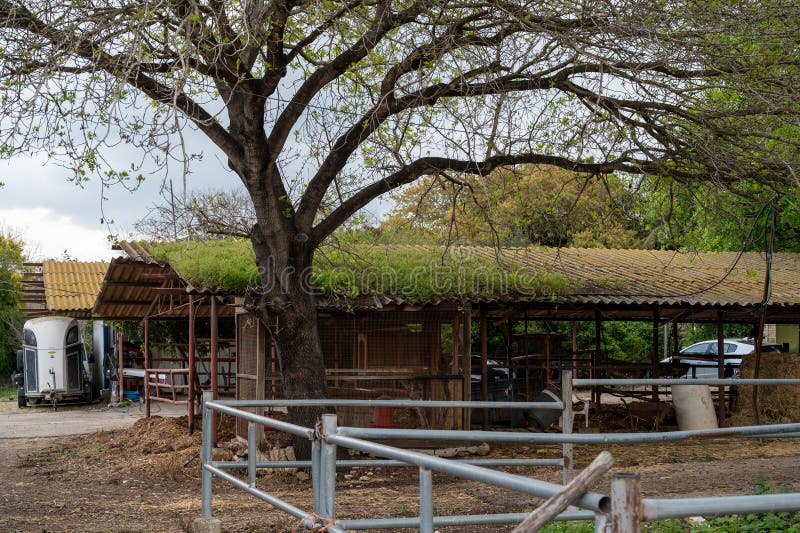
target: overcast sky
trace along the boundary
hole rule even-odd
[[[71,258],[81,260],[108,260],[119,253],[112,251],[108,237],[112,233],[123,239],[134,237],[134,223],[147,215],[149,207],[160,200],[162,176],[149,178],[134,192],[119,186],[103,189],[99,179],[93,179],[81,187],[69,181],[71,172],[42,157],[16,157],[9,161],[0,161],[0,182],[6,183],[0,190],[0,231],[10,232],[24,240],[30,260]],[[185,132],[194,151],[203,151],[203,160],[193,162],[187,181],[187,190],[231,189],[240,185],[239,179],[220,158],[218,149],[197,132]],[[367,210],[374,217],[387,211],[391,203],[387,198],[371,203]],[[140,159],[133,152],[116,154],[118,168],[127,168],[132,160]],[[171,170],[176,197],[183,187],[180,167]],[[114,222],[107,224],[102,221],[104,216]]]
[[[69,181],[71,172],[42,157],[17,157],[9,161],[0,161],[0,182],[6,183],[0,190],[0,229],[21,237],[31,258],[36,260],[68,257],[81,260],[107,260],[115,255],[108,240],[109,234],[113,232],[121,238],[128,238],[134,230],[134,223],[146,215],[149,206],[158,201],[162,182],[161,176],[147,179],[138,190],[129,191],[120,186],[103,189],[99,179],[94,179],[80,187]],[[216,156],[217,151],[199,136],[192,142],[206,154],[202,161],[194,163],[187,184],[187,189],[229,189],[238,185],[238,179]],[[181,173],[179,168],[173,172],[175,193],[179,195],[182,185]],[[102,222],[104,215],[114,222],[108,225]],[[125,157],[122,153],[120,163],[126,165]],[[138,159],[132,155],[129,160]]]

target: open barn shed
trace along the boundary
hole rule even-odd
[[[771,268],[769,301],[762,305],[767,264],[763,255],[755,253],[688,253],[642,250],[459,247],[389,246],[359,246],[349,250],[331,249],[319,250],[313,276],[328,385],[333,396],[354,398],[401,397],[425,399],[481,399],[489,397],[488,378],[491,371],[487,349],[489,330],[505,330],[506,366],[515,367],[525,384],[515,388],[515,399],[533,399],[547,383],[557,382],[557,370],[567,365],[592,378],[610,375],[619,364],[604,357],[599,331],[604,321],[643,321],[653,325],[651,360],[621,367],[623,372],[657,373],[665,370],[658,360],[664,325],[672,327],[671,352],[677,352],[677,323],[717,323],[720,336],[724,322],[757,324],[763,311],[768,324],[797,324],[800,320],[800,254],[775,254]],[[190,406],[199,389],[209,387],[219,395],[219,320],[235,320],[235,395],[241,399],[280,397],[280,360],[268,340],[267,326],[241,307],[242,297],[257,274],[249,241],[227,240],[159,244],[121,243],[127,256],[111,263],[93,311],[96,317],[142,321],[146,331],[152,320],[188,320],[190,330],[183,386]],[[594,349],[579,354],[573,339],[527,331],[523,324],[541,320],[594,322],[598,332]],[[205,379],[197,379],[197,324],[207,322],[207,360],[213,369]],[[443,413],[427,416],[429,424],[458,428],[471,423],[467,413]],[[145,332],[144,366],[155,375],[160,371],[149,359]],[[369,422],[369,412],[348,414],[359,422]],[[471,383],[477,374],[482,385],[476,390]]]

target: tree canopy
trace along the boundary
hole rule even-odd
[[[457,182],[434,178],[426,178],[411,185],[394,198],[395,204],[387,219],[379,225],[382,239],[429,243],[449,243],[456,242],[489,245],[512,246],[528,245],[627,248],[637,247],[638,241],[635,199],[624,181],[612,174],[601,176],[577,174],[558,167],[526,166],[499,169],[480,179],[468,175],[462,176]]]
[[[97,174],[108,183],[133,184],[175,160],[190,166],[194,153],[184,133],[192,127],[208,138],[249,193],[255,219],[249,233],[260,275],[246,304],[268,322],[281,359],[287,396],[324,396],[323,362],[316,328],[314,298],[303,289],[315,251],[348,219],[379,196],[428,175],[454,181],[464,174],[486,176],[503,165],[547,165],[597,177],[615,173],[662,175],[683,182],[703,181],[728,186],[747,178],[777,190],[794,184],[798,169],[798,62],[796,24],[773,23],[797,9],[792,1],[587,2],[572,0],[359,0],[355,1],[251,0],[243,3],[212,0],[0,0],[0,121],[0,157],[40,150],[74,169],[77,181]],[[112,162],[122,148],[137,148],[141,154],[124,169]]]
[[[21,343],[21,320],[18,305],[22,290],[21,283],[21,275],[23,256],[23,242],[8,232],[0,232],[0,377],[7,378],[16,368],[16,359],[15,354]]]

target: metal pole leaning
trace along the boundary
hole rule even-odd
[[[562,403],[563,407],[562,416],[562,433],[566,435],[573,433],[573,412],[572,397],[573,393],[572,384],[572,371],[564,369],[562,372]],[[563,484],[566,485],[573,479],[573,444],[565,442],[562,446],[563,472]]]
[[[631,473],[615,473],[612,478],[611,491],[611,515],[612,531],[622,533],[639,533],[641,527],[642,511],[642,501],[640,492],[639,475]]]
[[[204,391],[203,396],[202,438],[201,459],[202,470],[201,474],[202,482],[201,511],[201,519],[208,520],[212,518],[212,489],[213,475],[211,471],[206,468],[206,465],[212,461],[212,436],[213,424],[211,411],[206,402],[212,399],[210,391]]]
[[[424,467],[419,467],[419,506],[420,524],[419,531],[422,533],[433,533],[434,529],[433,495],[432,490],[432,471]]]
[[[322,461],[321,465],[323,486],[322,489],[323,498],[322,502],[326,518],[333,519],[335,515],[335,496],[336,474],[336,444],[329,442],[326,437],[336,434],[337,428],[337,418],[336,414],[322,414],[322,425],[323,435],[326,440],[322,447]]]
[[[250,487],[255,487],[256,483],[257,440],[257,430],[256,423],[251,420],[248,424],[247,440],[248,448],[248,480]]]

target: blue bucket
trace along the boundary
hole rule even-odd
[[[129,400],[133,402],[135,402],[139,401],[140,397],[140,395],[138,391],[124,391],[124,397]]]

